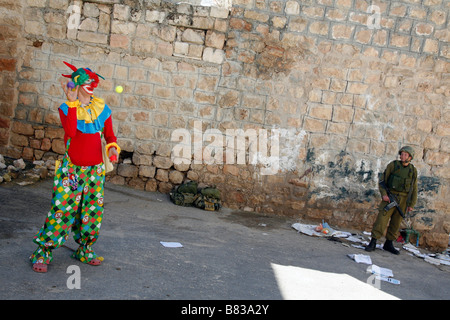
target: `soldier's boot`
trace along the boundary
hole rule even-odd
[[[377,239],[373,238],[372,237],[370,243],[366,246],[365,251],[370,252],[375,250],[376,249],[376,245]]]
[[[393,241],[391,240],[386,240],[385,245],[384,243],[383,249],[394,254],[399,255],[400,253],[400,251],[396,249],[393,245]]]

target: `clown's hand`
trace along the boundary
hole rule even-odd
[[[110,149],[109,147],[109,155],[111,163],[116,164],[114,163],[118,163],[119,155],[119,154],[116,148],[115,147],[111,147]]]
[[[78,92],[79,86],[77,86],[73,89],[69,89],[66,84],[70,81],[62,81],[61,84],[61,86],[68,100],[68,101],[73,102],[77,100],[78,96]]]

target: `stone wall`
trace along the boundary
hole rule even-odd
[[[433,248],[447,247],[450,229],[449,192],[450,118],[448,2],[440,0],[376,1],[352,0],[313,0],[299,1],[235,0],[231,9],[158,1],[108,0],[86,1],[48,0],[6,1],[1,3],[0,102],[0,153],[15,158],[38,160],[55,157],[64,152],[63,133],[56,108],[64,101],[59,83],[61,73],[70,72],[61,61],[67,61],[78,67],[89,67],[105,77],[96,92],[112,108],[114,127],[123,151],[117,169],[107,177],[110,182],[164,193],[188,179],[218,186],[222,191],[225,206],[250,212],[261,212],[318,221],[325,220],[332,225],[369,230],[374,220],[379,199],[376,180],[388,162],[394,159],[401,145],[412,145],[416,151],[415,164],[419,171],[419,201],[412,219],[414,227],[422,233],[421,244]],[[241,147],[232,138],[238,128],[247,136],[248,143]],[[125,87],[122,95],[113,91],[116,84]],[[173,149],[184,147],[185,152],[174,154]],[[224,145],[223,154],[215,145]],[[266,168],[277,169],[267,175]],[[179,163],[174,155],[185,160]]]

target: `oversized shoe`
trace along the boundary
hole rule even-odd
[[[102,260],[98,259],[94,259],[88,262],[87,263],[87,264],[95,266],[99,266],[101,264]]]
[[[101,265],[101,264],[104,260],[105,259],[101,256],[98,256],[98,257],[86,263],[90,265],[97,266]]]
[[[47,271],[48,265],[43,263],[34,263],[32,267],[33,271],[40,273],[46,273]]]
[[[48,270],[48,265],[43,263],[34,263],[32,266],[32,270],[38,273],[46,273]],[[87,263],[87,264],[95,266],[99,266],[103,260],[102,256],[98,259],[94,259],[91,261]]]

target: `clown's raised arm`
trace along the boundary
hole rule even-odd
[[[71,75],[62,75],[65,77],[70,77],[75,86],[74,90],[67,88],[64,90],[69,100],[62,104],[59,108],[60,119],[65,132],[65,143],[70,138],[69,156],[74,164],[82,166],[87,166],[99,164],[103,161],[101,139],[102,133],[107,143],[106,148],[109,154],[109,149],[114,148],[120,154],[120,148],[117,143],[117,139],[114,133],[111,116],[111,109],[105,104],[104,100],[93,95],[95,89],[99,83],[99,77],[105,79],[88,68],[77,68],[67,62],[63,62],[74,71]],[[69,94],[75,92],[77,100],[69,99]]]

